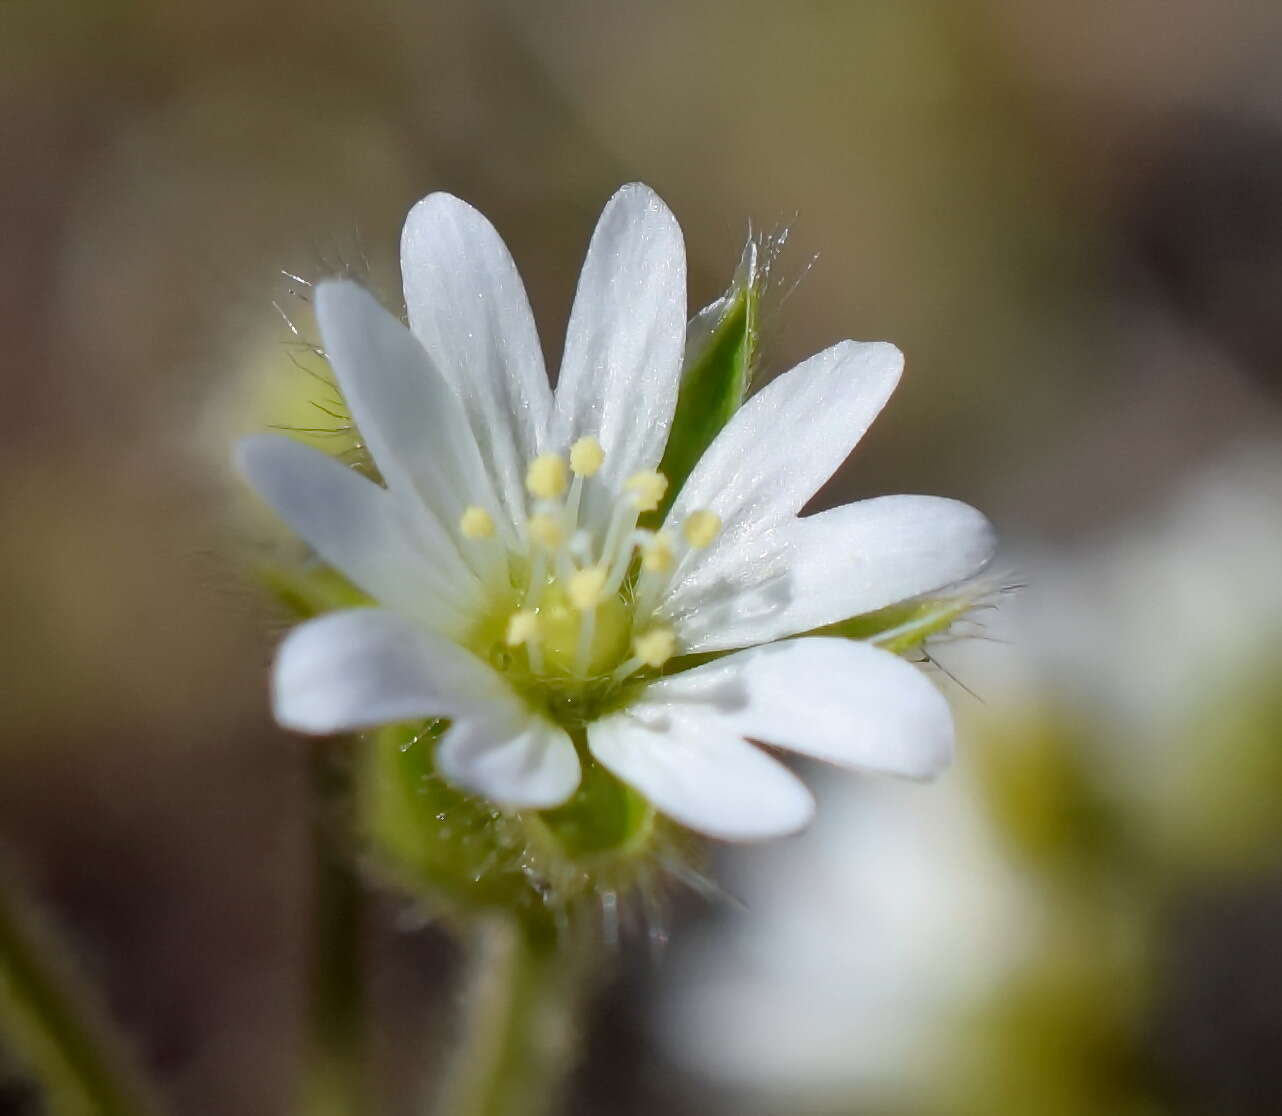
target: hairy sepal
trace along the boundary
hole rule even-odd
[[[664,502],[650,518],[659,523],[697,462],[743,401],[749,385],[758,342],[757,326],[760,291],[757,241],[749,239],[727,293],[696,314],[688,325],[684,366],[671,431],[659,471],[670,481]]]
[[[921,652],[927,641],[947,633],[990,592],[990,587],[976,584],[959,588],[952,592],[915,598],[821,627],[805,634],[819,636],[833,636],[871,642],[896,654],[908,656]]]
[[[367,862],[387,883],[436,909],[460,916],[501,912],[518,918],[533,932],[550,933],[567,926],[579,907],[595,907],[652,883],[658,861],[655,851],[667,848],[675,839],[647,801],[596,763],[578,739],[582,777],[575,794],[562,806],[542,811],[510,811],[450,784],[435,770],[435,749],[449,722],[436,720],[410,725],[392,725],[363,735],[356,743],[354,802],[355,835]],[[284,607],[301,620],[339,609],[365,606],[375,603],[336,571],[319,564],[303,568],[264,564],[258,571],[262,581]]]
[[[361,747],[356,801],[359,836],[373,868],[385,881],[441,914],[466,917],[500,912],[516,918],[535,933],[556,934],[576,920],[576,915],[649,883],[654,873],[654,852],[663,842],[663,827],[647,802],[593,762],[585,759],[581,784],[568,803],[547,811],[509,811],[449,784],[435,769],[433,752],[448,723],[436,721],[416,726],[390,726],[369,734]]]

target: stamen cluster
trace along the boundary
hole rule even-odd
[[[653,619],[654,608],[683,554],[712,544],[721,528],[719,516],[702,509],[685,516],[678,539],[669,531],[640,528],[639,518],[660,508],[668,489],[668,479],[658,470],[643,470],[630,475],[613,498],[605,528],[595,532],[581,521],[586,486],[595,482],[606,456],[598,440],[588,435],[572,443],[567,454],[544,453],[529,462],[524,481],[530,499],[523,550],[507,555],[520,600],[502,625],[505,646],[523,651],[531,674],[541,678],[585,682],[603,679],[618,684],[645,668],[660,669],[678,650],[673,628]],[[500,545],[491,513],[476,505],[465,508],[457,526],[464,539],[478,545]]]

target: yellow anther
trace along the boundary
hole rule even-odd
[[[683,533],[688,544],[695,548],[703,548],[709,546],[720,532],[722,525],[720,517],[710,510],[696,510],[687,516],[683,524]]]
[[[577,440],[570,448],[570,469],[576,476],[591,477],[599,470],[604,460],[604,451],[596,437],[586,436]]]
[[[495,524],[491,515],[484,509],[478,506],[473,505],[467,507],[460,518],[459,529],[463,536],[468,539],[485,539],[492,538],[495,533]]]
[[[513,647],[528,643],[537,636],[539,627],[539,618],[537,613],[531,610],[519,610],[509,617],[506,629],[505,640],[508,645]]]
[[[653,668],[659,668],[672,657],[676,649],[676,639],[672,629],[665,627],[656,627],[634,638],[633,649],[636,655],[644,664]]]
[[[645,470],[632,475],[626,482],[626,488],[632,494],[634,502],[639,511],[645,512],[657,509],[667,489],[668,483],[667,478],[661,473],[655,470]]]
[[[603,590],[606,582],[607,572],[603,566],[591,566],[577,571],[571,575],[567,588],[567,592],[570,602],[575,609],[584,611],[594,608],[601,603]]]
[[[561,497],[567,488],[568,478],[565,459],[557,454],[544,454],[535,458],[529,465],[526,476],[526,486],[529,492],[538,499],[555,500]]]
[[[670,536],[661,532],[652,536],[643,544],[641,552],[641,563],[644,570],[657,573],[666,573],[673,567],[674,556]]]
[[[556,550],[563,544],[565,536],[564,526],[558,517],[549,514],[541,513],[533,516],[529,519],[528,526],[530,535],[537,544],[549,550]]]

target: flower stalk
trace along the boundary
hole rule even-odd
[[[32,910],[7,874],[0,882],[0,1035],[42,1091],[48,1111],[64,1116],[154,1116],[160,1109],[132,1064],[124,1042],[114,1033],[91,993],[76,977],[75,966],[51,925]]]
[[[343,824],[352,810],[350,762],[343,740],[322,740],[309,750],[309,822],[313,878],[311,923],[312,941],[307,978],[305,1040],[298,1109],[302,1116],[361,1116],[368,1112],[368,1084],[365,1078],[365,1002],[362,960],[364,893],[352,861],[350,842]]]
[[[473,940],[473,952],[464,989],[466,1011],[463,1033],[437,1107],[438,1116],[538,1116],[550,1110],[578,1048],[575,1021],[592,975],[591,949],[572,948],[562,935],[548,934],[516,917],[496,916],[479,922]]]

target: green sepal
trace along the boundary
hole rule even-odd
[[[341,574],[327,566],[316,564],[304,569],[294,569],[278,564],[264,563],[258,567],[258,576],[263,585],[283,606],[300,619],[308,619],[334,610],[373,606],[376,602]]]
[[[526,865],[526,838],[518,815],[507,814],[484,800],[452,787],[435,769],[433,751],[448,722],[436,721],[417,726],[389,726],[370,733],[358,743],[357,823],[359,835],[377,867],[388,871],[395,885],[453,908],[506,910],[523,919],[538,915],[544,905]]]
[[[896,654],[908,656],[921,650],[926,640],[942,634],[993,590],[990,584],[978,582],[958,589],[948,596],[915,598],[791,636],[785,639],[821,636],[843,638],[870,642]],[[667,673],[684,671],[732,654],[731,650],[681,656],[668,664]]]
[[[741,405],[749,385],[758,342],[757,324],[760,293],[757,241],[748,240],[731,285],[723,296],[696,314],[688,325],[684,366],[670,435],[660,467],[669,484],[663,504],[650,518],[659,523],[703,453]]]
[[[624,889],[644,877],[654,846],[670,841],[649,802],[594,761],[579,730],[575,732],[582,773],[579,787],[565,804],[546,811],[506,811],[447,782],[435,769],[433,753],[449,722],[440,720],[386,727],[364,734],[355,744],[356,789],[354,807],[358,838],[372,863],[396,888],[457,913],[507,912],[538,933],[552,932],[577,900],[600,892]],[[260,580],[292,614],[303,620],[337,609],[371,606],[375,602],[336,571],[318,564],[301,570],[267,563],[259,568]]]
[[[927,639],[944,633],[959,619],[970,610],[987,591],[987,587],[971,586],[947,596],[915,598],[850,618],[803,633],[808,636],[833,636],[872,642],[894,653],[903,655],[920,649]]]
[[[506,811],[445,781],[435,768],[433,752],[448,722],[436,721],[417,726],[392,726],[370,733],[359,748],[357,806],[358,829],[371,863],[397,887],[448,912],[466,915],[504,911],[536,931],[547,932],[564,923],[577,901],[624,888],[645,875],[648,856],[660,829],[650,804],[584,754],[582,781],[565,805],[546,811]]]
[[[589,756],[583,762],[581,783],[569,801],[557,808],[541,812],[538,817],[555,854],[579,865],[587,866],[597,859],[611,860],[645,848],[655,829],[655,813],[648,800],[609,773]]]

